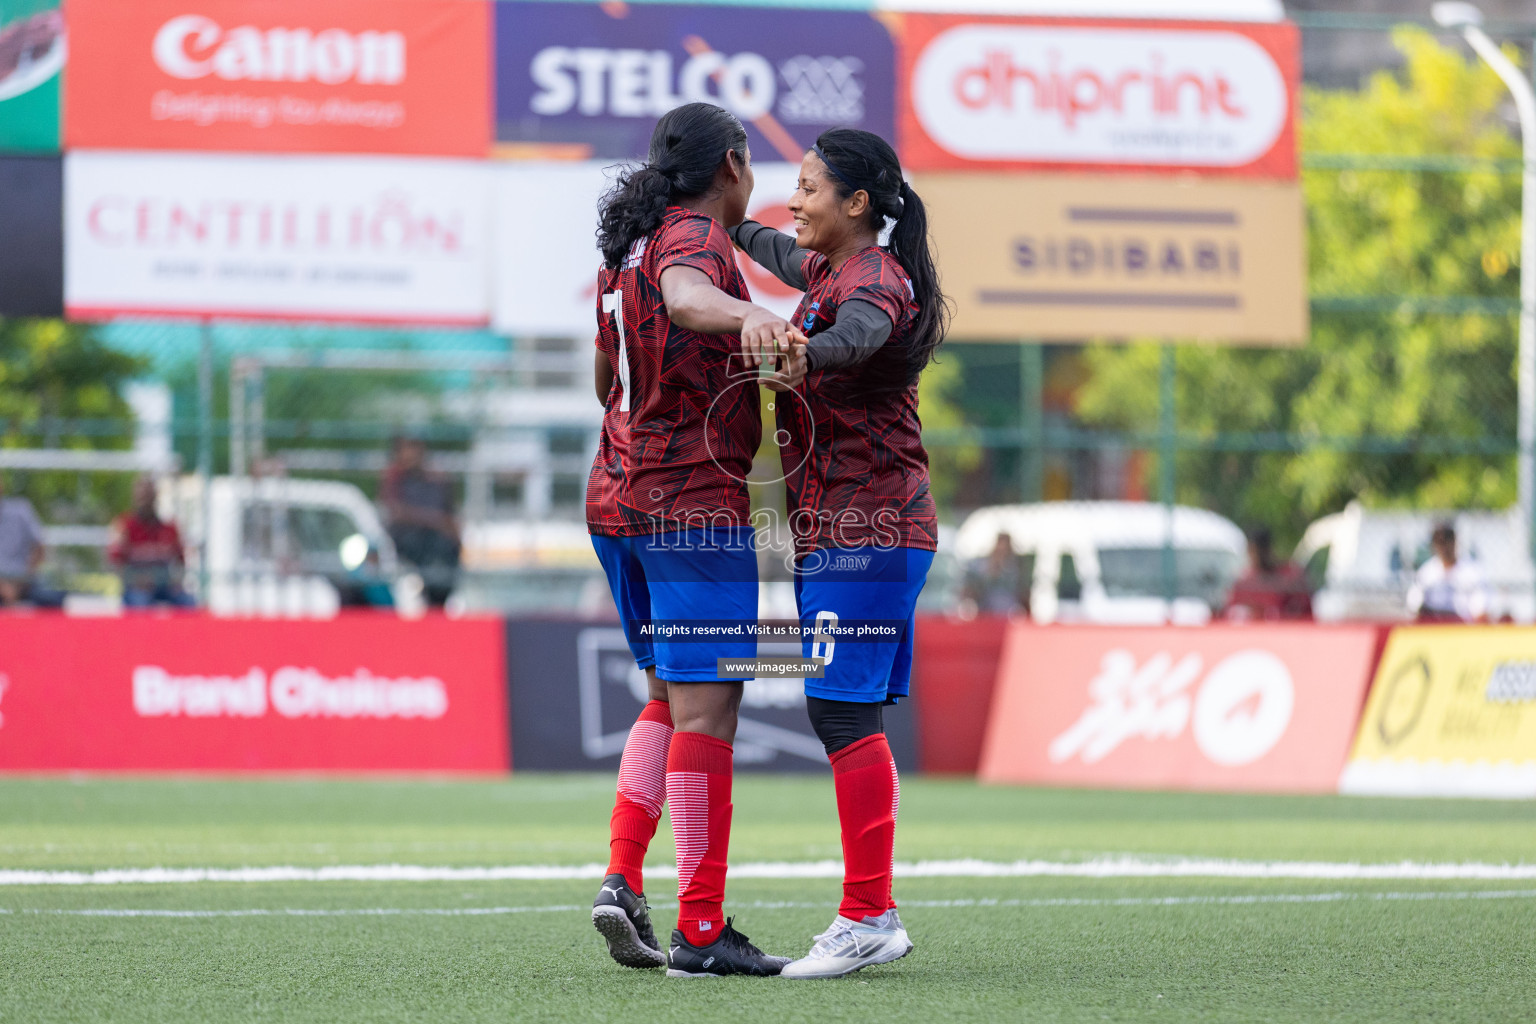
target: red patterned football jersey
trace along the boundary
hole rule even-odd
[[[921,442],[917,384],[908,382],[910,336],[919,310],[906,272],[884,248],[870,246],[833,271],[823,254],[810,253],[801,266],[809,287],[793,319],[809,338],[835,324],[840,304],[854,299],[871,303],[889,315],[894,330],[879,351],[855,366],[812,371],[797,391],[804,403],[784,394],[774,401],[790,508],[790,521],[798,555],[822,548],[871,546],[936,549],[938,521],[930,491],[927,457]]]
[[[722,291],[740,300],[750,300],[726,230],[710,216],[671,206],[656,231],[635,243],[619,270],[599,271],[597,346],[607,353],[615,372],[587,494],[587,522],[592,533],[614,536],[634,536],[701,525],[746,526],[749,522],[749,498],[745,481],[762,435],[756,372],[744,369],[738,335],[706,335],[677,326],[668,318],[659,283],[664,269],[682,264],[702,271]]]

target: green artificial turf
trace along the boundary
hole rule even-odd
[[[746,1022],[1098,1020],[1211,1021],[1530,1021],[1536,1014],[1536,882],[1039,878],[908,878],[896,890],[917,949],[908,959],[831,983],[766,980],[675,981],[614,966],[587,920],[592,882],[334,882],[0,887],[0,1021],[629,1021]],[[590,776],[523,776],[494,782],[0,778],[0,869],[408,863],[434,865],[579,864],[604,860],[612,780]],[[1080,859],[1108,854],[1382,862],[1536,860],[1536,806],[1520,803],[1102,793],[978,787],[970,782],[905,779],[897,858]],[[732,862],[836,858],[839,846],[829,778],[737,778]],[[837,881],[736,879],[729,884],[728,911],[764,949],[798,955],[835,914]],[[669,926],[669,882],[651,885],[658,925]],[[104,916],[123,911],[187,912],[225,916]],[[652,862],[671,862],[665,825]]]

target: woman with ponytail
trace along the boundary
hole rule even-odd
[[[867,131],[839,128],[824,132],[803,159],[797,190],[788,204],[797,228],[793,238],[749,220],[732,229],[732,238],[755,260],[785,283],[806,293],[793,319],[807,337],[807,377],[791,376],[796,390],[775,402],[796,551],[795,585],[806,656],[821,658],[824,677],[805,680],[809,716],[832,762],[843,842],[845,877],[838,917],[805,957],[784,967],[782,977],[829,978],[902,957],[913,948],[890,893],[899,782],[883,725],[883,708],[909,693],[914,608],[936,548],[937,526],[918,414],[917,379],[942,340],[949,315],[929,246],[924,203],[904,180],[896,154],[884,140]],[[859,642],[860,626],[865,636],[890,634],[889,641]]]
[[[708,103],[691,103],[667,112],[655,127],[647,163],[622,173],[600,203],[598,242],[604,261],[598,275],[596,387],[606,412],[587,494],[587,521],[638,665],[647,675],[650,699],[625,741],[610,828],[611,860],[591,917],[617,963],[632,967],[668,967],[668,976],[775,975],[788,959],[764,954],[724,919],[722,911],[731,813],[732,749],[744,676],[721,680],[717,662],[756,657],[755,639],[679,643],[652,638],[651,623],[705,620],[745,625],[757,622],[757,571],[746,482],[762,434],[757,387],[763,353],[783,360],[786,373],[803,372],[803,336],[786,321],[751,303],[724,225],[741,221],[754,184],[745,131],[734,115]],[[679,920],[666,953],[654,937],[643,889],[642,865],[664,803],[670,804],[679,876]]]

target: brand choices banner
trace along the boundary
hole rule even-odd
[[[481,162],[412,158],[251,156],[81,152],[65,157],[65,303],[70,317],[91,318],[122,314],[215,315],[483,325],[489,313],[489,166]]]
[[[64,15],[57,0],[8,0],[0,6],[0,151],[55,152],[59,149],[60,80],[68,49]]]
[[[0,617],[0,770],[259,770],[506,771],[509,767],[501,622],[431,618],[411,623],[392,616],[347,616],[331,621],[220,620],[197,615],[84,620],[56,616]]]
[[[1186,170],[1291,179],[1296,174],[1294,121],[1299,74],[1299,36],[1294,24],[1275,24],[1036,19],[910,14],[905,16],[901,48],[900,131],[904,164],[917,170],[999,167]]]
[[[495,259],[493,328],[509,335],[562,334],[583,337],[596,336],[596,274],[601,260],[595,241],[597,199],[610,184],[614,169],[609,161],[507,162],[495,166]],[[799,164],[763,163],[755,165],[755,188],[748,216],[781,230],[792,230],[792,219],[785,205],[795,188]],[[792,314],[802,294],[782,284],[738,251],[737,257],[753,299],[785,317]]]
[[[1321,627],[1313,625],[1211,626],[1197,630],[1176,628],[1036,627],[1015,623],[1004,649],[979,775],[983,780],[1051,785],[1231,791],[1335,792],[1372,666],[1377,634],[1375,627]]]
[[[1394,628],[1383,654],[1340,787],[1343,792],[1362,794],[1536,798],[1536,628],[1433,626]]]
[[[251,151],[401,153],[462,156],[484,156],[489,136],[489,4],[456,0],[328,0],[324,3],[282,0],[70,0],[68,13],[73,54],[66,93],[66,142],[69,147]]]
[[[645,158],[655,120],[669,109],[690,101],[711,101],[733,111],[747,127],[755,159],[798,161],[820,132],[835,125],[861,127],[892,139],[894,97],[892,40],[884,27],[866,12],[671,5],[516,2],[496,4],[496,137],[499,142],[561,148],[578,157]]]

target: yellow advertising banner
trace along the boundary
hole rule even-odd
[[[1341,780],[1341,792],[1410,795],[1536,796],[1536,629],[1505,626],[1431,626],[1395,628],[1391,633],[1370,691],[1351,755]]]
[[[1308,332],[1302,197],[1296,182],[1215,180],[1204,178],[1075,174],[933,173],[914,176],[913,185],[927,206],[945,289],[957,304],[951,339],[984,341],[1132,339],[1193,340],[1260,345],[1300,345]]]

